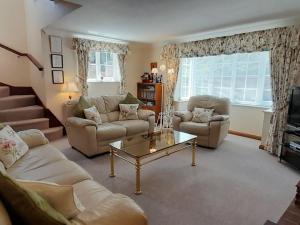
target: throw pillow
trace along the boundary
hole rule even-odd
[[[193,116],[192,121],[198,123],[205,123],[209,122],[212,116],[214,109],[197,108],[194,108],[193,112]]]
[[[98,124],[102,124],[101,118],[99,113],[96,107],[94,106],[91,107],[86,109],[84,109],[84,114],[86,119],[92,120],[96,122]]]
[[[36,192],[40,195],[46,200],[47,200],[50,205],[68,219],[72,219],[81,212],[84,211],[84,208],[75,194],[71,185],[58,185],[54,183],[42,182],[37,181],[33,181],[17,180],[17,184],[18,184],[23,188],[27,190],[31,190]]]
[[[140,104],[119,104],[120,109],[119,120],[138,120],[138,116],[137,112],[139,105]]]
[[[0,159],[6,168],[10,167],[28,151],[28,146],[17,134],[10,126],[6,126],[1,130],[0,131]]]
[[[79,99],[78,103],[74,106],[73,112],[74,116],[82,118],[85,118],[84,111],[84,109],[90,108],[91,106],[91,104],[86,100],[84,96],[81,96]]]
[[[35,192],[31,190],[27,190],[23,188],[10,178],[2,173],[0,171],[0,197],[12,220],[13,224],[18,224],[35,225],[39,224],[48,225],[70,225],[69,221],[62,215],[58,212],[43,198]]]
[[[128,93],[124,100],[120,101],[120,104],[134,104],[145,105],[145,104],[129,92]]]
[[[0,123],[0,130],[4,128],[6,126],[4,124]]]

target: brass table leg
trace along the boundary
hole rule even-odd
[[[196,144],[196,139],[194,139],[192,145],[192,164],[190,165],[195,166],[196,166],[195,159]]]
[[[136,168],[136,189],[135,194],[138,195],[142,194],[141,187],[140,172],[141,165],[140,164],[140,159],[138,158],[137,157],[135,166]]]
[[[110,168],[111,170],[110,177],[115,177],[114,166],[114,152],[113,148],[110,148]]]

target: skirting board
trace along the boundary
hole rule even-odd
[[[230,130],[229,129],[229,133],[235,135],[249,138],[259,140],[261,140],[261,136],[259,136],[255,135],[242,132]]]

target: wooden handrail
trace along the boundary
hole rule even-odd
[[[0,47],[15,54],[19,56],[23,56],[28,58],[38,69],[39,71],[43,71],[44,69],[43,67],[31,54],[25,53],[20,52],[11,48],[0,43]]]

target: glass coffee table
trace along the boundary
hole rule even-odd
[[[170,155],[174,153],[185,149],[189,147],[188,143],[192,143],[192,166],[196,166],[195,159],[195,150],[196,140],[197,136],[189,134],[183,132],[175,131],[168,129],[155,134],[147,135],[139,135],[131,137],[124,138],[118,141],[116,141],[110,144],[110,168],[111,170],[110,177],[115,177],[114,162],[114,157],[117,157],[135,166],[136,170],[136,187],[135,194],[141,194],[141,175],[140,171],[142,166],[149,163],[159,159]]]

